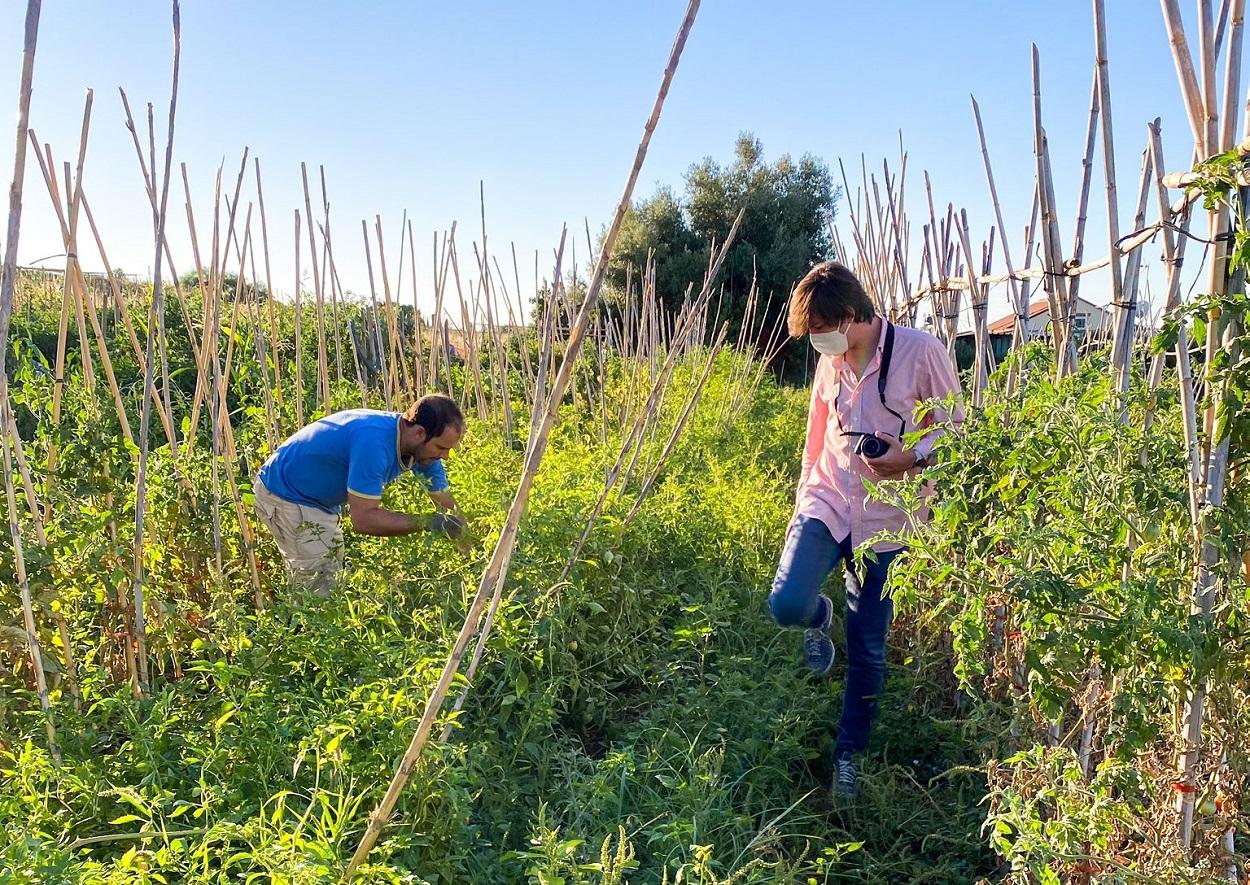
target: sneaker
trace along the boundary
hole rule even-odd
[[[829,635],[833,608],[831,600],[822,593],[820,599],[824,606],[824,617],[820,625],[806,629],[803,637],[804,659],[808,667],[819,675],[826,675],[833,665],[835,654],[835,646]]]
[[[833,786],[833,790],[836,797],[846,799],[854,798],[857,790],[857,771],[854,763],[849,755],[845,755],[838,758],[837,763],[837,770]]]

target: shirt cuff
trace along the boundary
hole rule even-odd
[[[922,438],[913,446],[912,450],[920,458],[927,460],[931,453],[934,445],[941,433],[939,432],[934,432]]]

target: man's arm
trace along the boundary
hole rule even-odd
[[[406,535],[422,531],[440,531],[455,539],[462,535],[465,526],[464,519],[454,514],[448,513],[414,516],[384,509],[380,505],[380,500],[349,493],[348,498],[349,513],[353,530],[361,534],[386,537]]]
[[[931,408],[920,421],[920,428],[933,427],[931,431],[922,437],[910,448],[905,447],[902,441],[887,433],[877,432],[873,434],[888,443],[890,448],[886,455],[875,459],[862,459],[874,475],[880,478],[895,478],[903,476],[907,471],[928,461],[936,441],[945,433],[948,424],[959,426],[965,417],[959,398],[961,390],[957,376],[946,349],[935,341],[934,346],[927,348],[917,374],[917,402],[942,401],[955,394],[955,406],[949,413],[942,407]]]
[[[411,534],[431,527],[429,517],[420,517],[388,510],[382,507],[379,499],[362,496],[349,492],[348,497],[349,514],[353,530],[361,534],[380,536],[397,536]]]
[[[926,355],[926,382],[921,391],[920,401],[944,401],[953,395],[955,404],[949,413],[943,406],[934,406],[924,417],[921,422],[922,427],[937,425],[935,429],[917,441],[912,450],[926,460],[930,457],[934,444],[945,433],[948,426],[960,427],[965,417],[960,397],[962,392],[956,371],[949,355],[943,346],[928,348]]]
[[[828,402],[820,395],[822,375],[826,361],[820,360],[818,365],[813,385],[809,408],[806,436],[802,455],[800,476],[796,496],[796,500],[806,482],[812,468],[820,456],[824,445],[828,421]]]

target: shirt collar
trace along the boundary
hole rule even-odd
[[[396,414],[396,455],[397,461],[403,471],[411,470],[416,463],[415,456],[406,463],[403,457],[400,446],[400,434],[403,424],[403,418],[402,414]]]

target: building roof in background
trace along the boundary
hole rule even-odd
[[[992,334],[1012,333],[1015,320],[1015,314],[1009,314],[989,324],[988,331]],[[1028,318],[1033,319],[1049,312],[1049,300],[1043,297],[1032,301],[1028,307]],[[1106,311],[1103,307],[1094,304],[1078,297],[1078,302],[1087,307],[1100,311]]]

